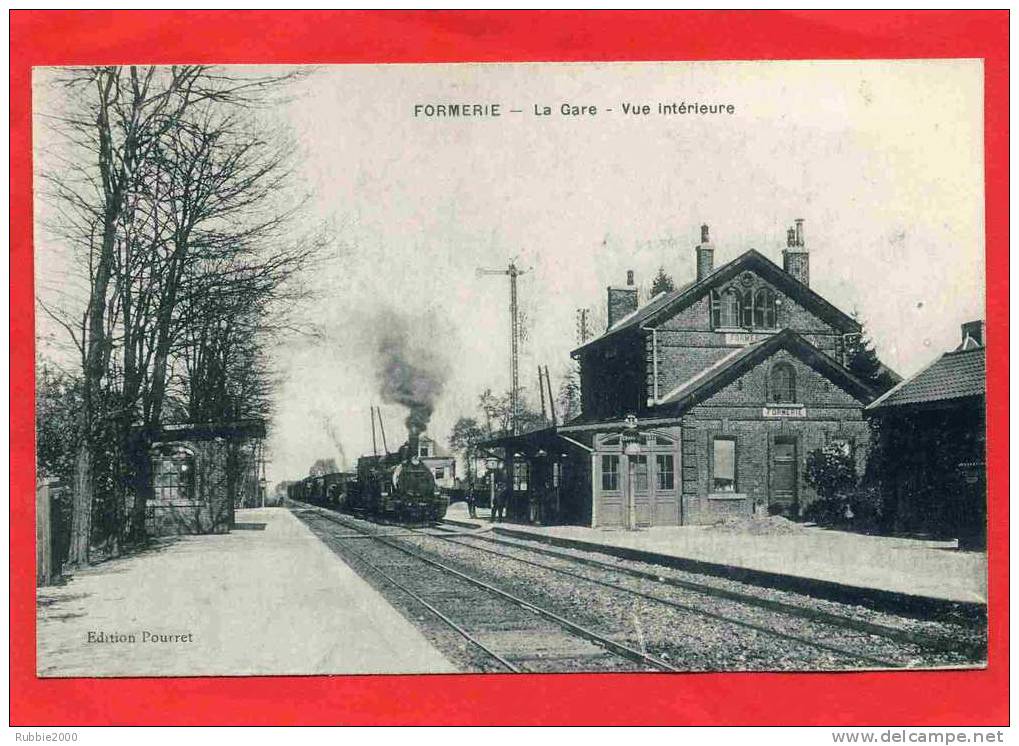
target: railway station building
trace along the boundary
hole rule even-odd
[[[703,226],[696,253],[696,278],[675,290],[657,295],[640,307],[631,271],[625,285],[607,288],[608,329],[572,352],[580,367],[582,415],[559,427],[488,441],[487,448],[502,448],[514,483],[510,507],[511,517],[543,523],[567,523],[599,527],[705,524],[727,515],[780,514],[796,516],[817,496],[802,478],[808,451],[834,444],[854,454],[861,474],[864,467],[870,429],[862,411],[881,393],[847,368],[847,345],[863,331],[858,323],[810,287],[809,254],[803,235],[803,221],[795,221],[782,254],[782,267],[752,248],[717,268],[707,226]],[[889,369],[883,369],[890,380],[900,380]]]

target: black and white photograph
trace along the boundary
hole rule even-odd
[[[36,340],[36,673],[42,678],[371,674],[846,671],[985,668],[987,655],[986,345],[985,312],[984,69],[979,59],[904,60],[37,67],[32,74]]]

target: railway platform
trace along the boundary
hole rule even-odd
[[[63,585],[37,589],[37,672],[43,677],[98,676],[269,675],[365,673],[448,673],[456,668],[370,586],[323,545],[288,509],[238,510],[231,534],[185,536],[161,540],[151,549],[77,572]]]
[[[587,550],[745,581],[749,583],[852,602],[877,601],[890,608],[934,611],[957,604],[977,609],[987,603],[986,552],[959,551],[955,542],[865,535],[798,525],[793,532],[767,535],[719,531],[707,526],[658,527],[633,531],[572,526],[539,526],[504,522],[489,524],[487,509],[478,509],[478,519],[469,519],[464,503],[451,504],[446,520],[466,525],[489,526],[497,533],[570,548]]]

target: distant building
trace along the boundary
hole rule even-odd
[[[451,455],[434,440],[423,433],[419,440],[417,455],[426,466],[432,471],[437,484],[440,488],[451,489],[455,487],[456,477],[456,462],[455,457]]]
[[[962,324],[960,346],[941,355],[920,371],[891,389],[868,406],[866,412],[878,425],[884,507],[889,525],[894,530],[958,537],[962,546],[979,547],[986,543],[986,402],[985,333],[983,320]]]
[[[725,515],[761,513],[797,514],[817,496],[802,478],[807,452],[835,442],[856,454],[861,470],[870,433],[862,411],[880,392],[848,370],[846,351],[862,332],[859,324],[810,288],[809,256],[800,220],[788,232],[782,268],[752,248],[716,269],[707,225],[696,248],[696,280],[653,298],[640,308],[632,271],[625,285],[607,289],[608,326],[605,332],[572,352],[581,369],[582,415],[560,427],[488,441],[485,448],[503,447],[514,476],[510,511],[518,518],[599,526],[704,524]]]

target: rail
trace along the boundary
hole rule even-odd
[[[348,529],[354,530],[387,546],[504,599],[520,607],[531,611],[565,629],[572,634],[594,643],[622,658],[663,671],[676,672],[681,671],[666,662],[596,632],[523,598],[406,547],[393,542],[381,534],[373,534],[353,525],[329,511],[315,511],[321,516]],[[422,535],[439,537],[433,534],[416,533]],[[458,632],[466,637],[466,633],[458,628]],[[443,619],[448,625],[452,620]]]

